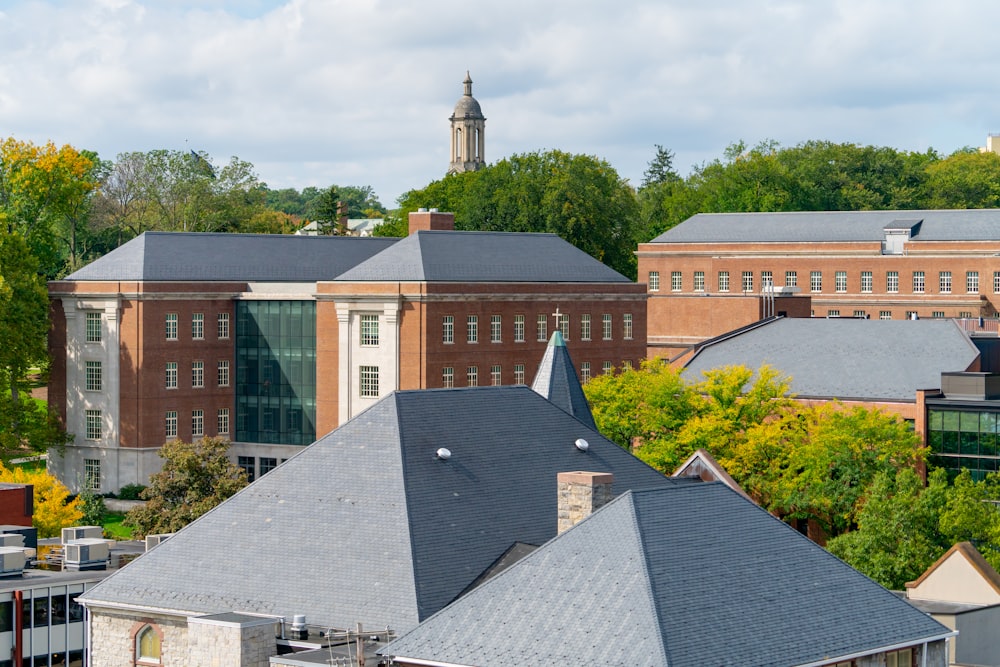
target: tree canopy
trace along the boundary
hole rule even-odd
[[[76,525],[83,518],[78,499],[71,499],[69,489],[44,469],[38,470],[15,466],[7,467],[0,463],[0,483],[33,484],[33,524],[38,530],[38,537],[42,538],[58,536],[62,528]]]

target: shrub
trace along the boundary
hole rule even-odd
[[[135,483],[133,484],[128,484],[121,487],[117,495],[118,498],[124,500],[140,500],[142,491],[146,490],[146,485]]]

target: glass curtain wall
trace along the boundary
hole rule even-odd
[[[928,443],[931,450],[930,464],[945,468],[952,480],[963,468],[970,469],[973,479],[980,480],[988,473],[1000,469],[1000,458],[998,454],[998,412],[930,409],[929,414]]]

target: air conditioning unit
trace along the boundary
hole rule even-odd
[[[0,533],[0,547],[13,547],[24,548],[24,535],[13,533]]]
[[[10,577],[22,575],[26,562],[26,554],[24,549],[13,546],[2,546],[0,549],[0,577]]]
[[[147,552],[156,546],[165,541],[175,534],[173,533],[168,533],[166,534],[157,534],[147,535],[145,539],[145,549]]]
[[[63,528],[61,534],[61,542],[64,544],[72,540],[78,540],[92,538],[103,538],[103,528],[100,526],[78,526],[74,527]]]
[[[110,550],[108,541],[96,538],[84,538],[82,539],[68,541],[64,543],[64,565],[67,570],[85,570],[106,569]]]

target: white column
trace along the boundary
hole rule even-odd
[[[337,303],[336,309],[338,324],[339,347],[338,358],[338,423],[342,425],[350,419],[352,412],[351,407],[351,401],[355,394],[355,389],[352,385],[351,353],[350,320],[350,312],[347,305]]]

